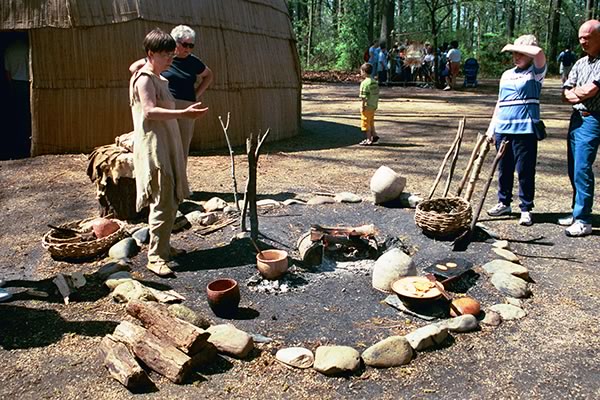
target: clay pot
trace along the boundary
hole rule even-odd
[[[98,218],[92,221],[92,229],[95,235],[98,239],[106,237],[119,230],[119,225],[115,222],[109,219],[105,218]]]
[[[288,268],[288,254],[286,251],[273,249],[271,250],[265,250],[256,255],[257,263],[257,267],[261,275],[266,279],[273,280],[278,278],[287,272]]]
[[[225,318],[235,316],[237,312],[240,300],[240,293],[238,283],[233,279],[226,278],[222,279],[218,279],[211,282],[207,285],[207,300],[210,307],[217,316]]]
[[[470,297],[463,297],[459,298],[452,299],[452,303],[460,312],[461,310],[462,315],[466,314],[470,314],[476,316],[480,313],[480,303],[476,300]],[[453,309],[451,307],[450,313],[453,317],[457,316]]]

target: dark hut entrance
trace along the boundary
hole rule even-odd
[[[26,32],[0,32],[0,64],[1,68],[0,87],[0,112],[2,137],[2,142],[0,146],[0,160],[23,158],[29,157],[31,150],[31,125],[29,63],[29,40]]]

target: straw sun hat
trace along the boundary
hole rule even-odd
[[[515,40],[513,44],[507,44],[501,51],[513,51],[520,52],[522,46],[538,46],[538,42],[536,37],[531,34],[523,35],[519,37]]]

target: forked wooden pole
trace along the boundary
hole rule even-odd
[[[431,199],[439,182],[444,169],[448,160],[450,156],[453,152],[458,143],[460,136],[460,129],[457,133],[453,142],[445,156],[443,160],[435,180],[433,185],[428,196],[428,199]]]
[[[466,121],[466,117],[463,116],[459,124],[457,135],[460,137],[455,148],[449,171],[444,190],[442,197],[446,197],[449,191],[450,186],[453,176],[460,149],[464,133],[464,130]]]
[[[474,164],[473,170],[472,170],[464,198],[466,201],[470,201],[474,191],[475,185],[481,171],[484,161],[490,149],[490,140],[484,140],[483,144],[480,149],[478,156]]]
[[[467,165],[462,179],[460,183],[456,193],[456,197],[460,197],[468,178],[469,178],[471,171],[473,167],[473,164],[478,154],[479,150],[482,145],[484,140],[486,140],[486,136],[478,132],[477,141],[474,147]]]

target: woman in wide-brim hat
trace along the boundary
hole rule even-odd
[[[521,215],[519,224],[528,226],[533,224],[531,212],[534,207],[536,163],[537,159],[537,137],[535,133],[535,123],[540,120],[540,96],[543,82],[547,69],[546,58],[534,35],[523,35],[516,39],[513,44],[508,44],[501,50],[512,52],[514,67],[504,72],[500,80],[499,95],[492,120],[485,135],[495,144],[497,149],[502,141],[508,141],[505,153],[499,164],[498,187],[498,204],[487,211],[490,216],[508,215],[512,212],[511,205],[515,169],[518,175],[520,207]]]

